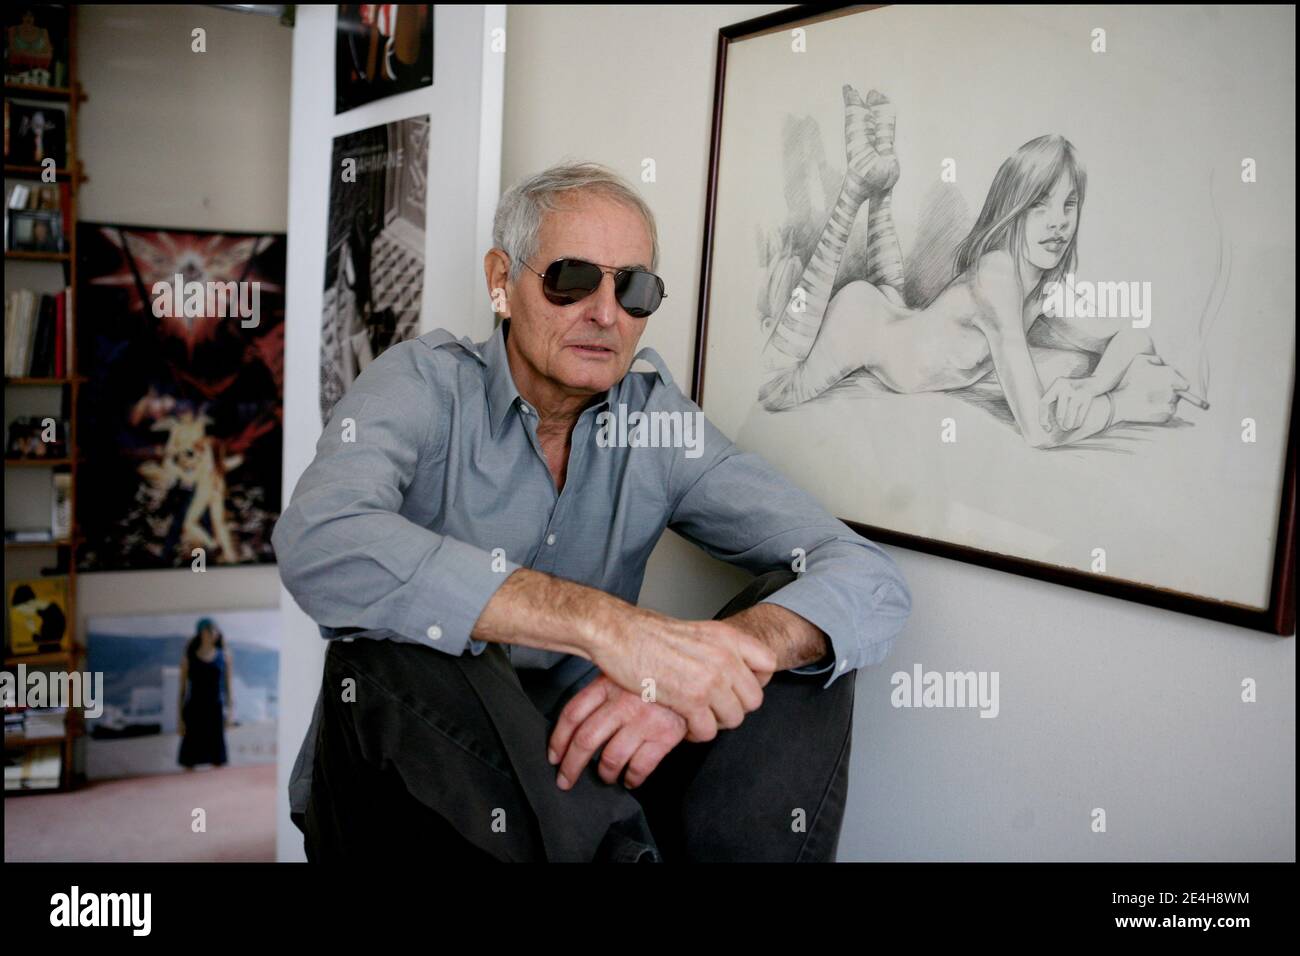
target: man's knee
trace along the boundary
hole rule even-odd
[[[430,851],[438,858],[482,852],[503,859],[539,859],[544,855],[537,826],[502,733],[523,733],[532,717],[540,724],[542,715],[524,711],[507,686],[474,684],[497,667],[496,654],[509,666],[501,646],[492,645],[468,662],[421,645],[383,640],[333,641],[326,655],[324,711],[314,770],[308,836],[315,830],[318,846],[338,846],[338,853],[358,855]]]
[[[328,648],[324,671],[327,688],[338,694],[344,690],[344,682],[351,678],[354,700],[362,685],[370,685],[371,692],[385,698],[394,698],[414,704],[420,712],[435,705],[441,710],[458,713],[481,710],[482,705],[466,673],[466,668],[497,672],[508,681],[514,673],[502,645],[490,644],[479,656],[466,653],[457,657],[421,644],[383,639],[361,638],[349,641],[333,640]]]
[[[469,661],[418,644],[367,638],[332,642],[325,663],[326,707],[348,708],[349,722],[369,743],[369,757],[401,764],[419,751],[411,736],[431,736],[454,741],[456,745],[506,775],[512,772],[495,723],[464,669],[467,665],[485,669],[510,666],[500,645],[493,644]]]
[[[779,569],[756,576],[715,615],[715,620],[720,620],[731,616],[756,604],[775,593],[796,579],[797,575],[793,570]]]
[[[468,650],[458,657],[419,643],[385,639],[356,638],[330,640],[326,658],[326,669],[359,669],[396,687],[416,680],[425,685],[431,680],[450,679],[466,664],[488,667],[510,664],[502,645],[489,644],[481,654],[475,656]]]

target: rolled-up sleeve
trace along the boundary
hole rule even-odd
[[[418,469],[445,467],[448,406],[436,382],[429,381],[414,363],[412,349],[425,347],[412,342],[392,347],[367,367],[336,406],[317,444],[315,457],[298,481],[287,509],[280,515],[272,536],[282,582],[301,608],[317,622],[325,639],[353,635],[421,643],[454,655],[481,652],[487,645],[470,637],[473,626],[498,587],[521,565],[498,557],[495,570],[491,553],[463,541],[431,531],[401,515],[405,491]]]
[[[754,453],[742,452],[705,418],[703,453],[696,461],[675,461],[672,483],[679,494],[668,525],[715,557],[757,573],[783,568],[797,571],[796,579],[763,600],[787,608],[826,632],[833,657],[791,672],[828,675],[825,688],[848,671],[882,662],[899,636],[911,611],[911,593],[896,563],[877,546],[828,513],[813,497],[790,482]]]

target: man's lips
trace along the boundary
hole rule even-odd
[[[568,347],[590,355],[614,354],[614,350],[609,347],[596,344],[573,344]]]

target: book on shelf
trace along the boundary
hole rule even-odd
[[[52,529],[42,528],[29,528],[25,529],[5,529],[5,541],[17,543],[28,543],[50,541],[55,539]]]
[[[68,327],[69,313],[67,306],[69,301],[70,290],[65,290],[65,294],[58,296],[57,303],[55,334],[54,376],[62,378],[66,376],[71,366],[71,335]]]
[[[39,295],[31,289],[13,289],[6,292],[4,374],[9,377],[65,377],[70,366],[71,337],[69,324],[70,312],[68,305],[70,290],[66,288],[58,293]]]
[[[65,723],[68,711],[68,707],[47,707],[43,708],[11,707],[5,710],[5,740],[14,741],[64,736],[66,728]]]
[[[13,180],[6,203],[9,210],[23,211],[61,212],[70,208],[70,190],[67,182],[50,183]]]
[[[10,581],[7,594],[10,624],[9,639],[9,653],[16,656],[66,651],[71,646],[67,615],[68,601],[67,576],[53,575],[44,577]]]
[[[70,472],[53,472],[51,476],[51,533],[53,538],[62,540],[70,537],[71,527],[72,476]]]
[[[58,743],[28,748],[21,751],[6,751],[5,762],[5,791],[20,790],[58,789],[61,776],[61,753]]]

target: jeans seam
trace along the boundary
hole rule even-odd
[[[514,781],[517,777],[510,772],[499,767],[480,753],[465,744],[450,731],[429,718],[389,689],[372,674],[367,672],[354,661],[336,662],[335,666],[351,670],[380,690],[387,699],[397,704],[424,724],[476,760],[505,778]],[[464,681],[463,675],[458,675]],[[474,693],[471,685],[470,692]]]
[[[804,858],[809,842],[817,830],[817,825],[821,818],[831,791],[839,775],[840,768],[845,758],[845,753],[851,738],[852,728],[852,719],[851,717],[836,761],[816,811],[809,825],[808,832],[794,861],[799,862]]]

